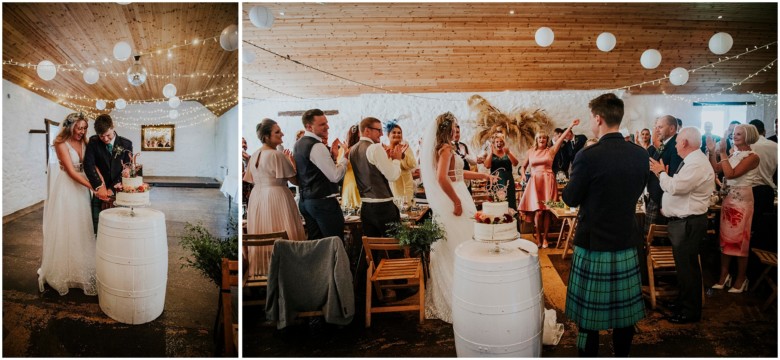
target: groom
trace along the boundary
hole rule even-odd
[[[112,190],[115,184],[120,182],[123,168],[122,163],[130,163],[133,149],[131,141],[116,134],[111,116],[103,114],[96,118],[94,126],[95,134],[90,139],[84,157],[84,166],[86,174],[95,193],[91,203],[94,232],[97,233],[99,214],[103,209],[111,207],[112,202],[110,198],[113,194]]]

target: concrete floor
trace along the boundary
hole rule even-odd
[[[358,314],[351,325],[342,328],[320,323],[310,323],[278,330],[271,324],[266,323],[261,308],[244,308],[243,319],[243,356],[278,357],[456,357],[452,326],[439,320],[428,320],[419,325],[415,313],[399,313],[377,314],[372,317],[372,328],[363,329],[363,317]],[[637,323],[638,333],[634,339],[632,353],[633,357],[778,357],[777,301],[766,312],[759,309],[770,293],[766,287],[742,294],[731,294],[721,291],[708,291],[702,321],[694,324],[678,325],[670,323],[663,318],[668,313],[662,306],[652,311],[647,301],[646,318]],[[553,263],[559,261],[562,250],[541,248],[540,262],[545,294],[545,307],[556,310],[558,322],[564,324],[565,332],[558,346],[544,346],[542,357],[576,357],[576,326],[564,316],[566,288]],[[605,331],[601,333],[600,356],[612,356],[610,334]],[[711,285],[716,274],[715,266],[705,267],[705,284]],[[565,261],[570,262],[570,255]]]
[[[151,191],[151,207],[165,213],[168,239],[168,278],[164,311],[160,317],[149,323],[141,325],[127,325],[116,322],[100,310],[97,297],[87,297],[79,290],[73,290],[61,297],[49,287],[42,294],[38,291],[36,271],[40,264],[42,236],[42,207],[5,223],[3,227],[3,356],[18,357],[74,357],[78,356],[101,357],[131,356],[136,357],[212,357],[215,351],[213,327],[217,311],[219,288],[194,269],[180,266],[185,263],[181,258],[190,255],[178,245],[186,222],[194,223],[201,222],[213,234],[225,237],[228,220],[228,202],[219,189],[159,187]]]

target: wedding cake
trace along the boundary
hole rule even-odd
[[[135,160],[140,153],[132,158],[132,164],[123,164],[124,168],[122,175],[121,188],[117,187],[116,198],[115,204],[121,206],[145,206],[150,204],[150,188],[149,184],[143,182],[142,169],[142,165],[136,164]]]
[[[475,239],[483,241],[506,240],[512,240],[518,237],[516,221],[509,212],[508,202],[502,201],[500,202],[484,202],[482,205],[482,211],[475,213],[474,235]]]

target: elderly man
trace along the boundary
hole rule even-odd
[[[344,218],[337,198],[339,194],[338,183],[344,177],[347,167],[346,155],[337,165],[332,159],[332,153],[338,151],[337,146],[330,152],[322,141],[328,136],[328,121],[323,111],[319,109],[312,109],[305,112],[302,117],[302,121],[306,130],[303,136],[294,145],[294,159],[296,164],[300,195],[299,208],[306,222],[306,231],[310,240],[333,236],[337,236],[343,239]]]
[[[668,218],[668,231],[677,270],[679,293],[676,301],[668,305],[675,313],[667,319],[673,323],[681,324],[700,321],[701,316],[702,294],[702,277],[698,259],[700,242],[706,235],[709,198],[715,188],[714,175],[707,156],[700,150],[701,134],[695,127],[685,127],[678,133],[676,144],[677,153],[684,160],[674,169],[667,169],[662,159],[658,161],[650,158],[650,169],[658,178],[663,193],[661,213]],[[676,172],[675,177],[671,176],[670,172]]]
[[[379,141],[382,134],[382,128],[381,121],[372,117],[366,117],[360,123],[361,138],[350,150],[349,159],[354,173],[361,199],[361,219],[363,226],[363,234],[372,237],[384,237],[388,228],[388,224],[400,222],[400,213],[398,207],[394,204],[389,182],[398,179],[401,173],[400,160],[403,153],[409,145],[395,147],[387,152]]]
[[[678,126],[677,118],[670,115],[665,115],[657,119],[654,129],[653,141],[654,141],[654,150],[650,152],[650,157],[656,161],[660,160],[672,170],[676,169],[682,161],[682,158],[678,155],[676,147],[676,141]],[[660,209],[663,193],[656,177],[651,176],[648,178],[647,189],[649,196],[646,202],[646,213],[644,233],[648,232],[650,224],[666,224],[666,218],[660,213]]]

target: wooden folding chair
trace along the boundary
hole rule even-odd
[[[242,234],[242,247],[248,254],[251,247],[256,247],[273,246],[274,242],[281,239],[288,240],[288,235],[286,231],[257,234]],[[243,273],[245,274],[242,283],[242,287],[244,291],[254,288],[260,290],[266,288],[268,280],[267,275],[267,268],[265,274],[251,274],[247,272]],[[265,305],[266,301],[264,296],[261,299],[251,300],[242,299],[242,305],[245,306]],[[244,264],[245,269],[249,264]]]
[[[668,225],[651,224],[646,240],[647,265],[649,289],[644,291],[650,296],[651,308],[654,309],[657,307],[657,297],[670,297],[678,295],[678,290],[671,286],[657,286],[655,279],[656,275],[673,275],[677,272],[673,254],[672,246],[663,246],[653,245],[655,238],[668,238]],[[704,305],[705,300],[703,284],[702,287],[702,305]],[[701,258],[699,255],[698,260],[701,273]]]
[[[420,258],[409,258],[409,247],[402,247],[398,244],[398,240],[393,238],[377,238],[364,236],[362,239],[368,264],[366,280],[366,305],[365,328],[371,327],[371,313],[419,311],[419,322],[423,323],[425,316],[424,312],[425,306],[425,289],[422,262]],[[417,294],[406,299],[391,302],[386,300],[383,293],[383,289],[397,289],[400,288],[418,288]],[[379,261],[378,266],[375,261],[373,252],[378,250],[393,251],[404,251],[405,258],[394,259],[384,258]],[[372,297],[372,287],[375,291],[378,299],[383,305],[374,305]]]
[[[766,268],[755,283],[753,290],[757,289],[760,284],[765,280],[766,280],[768,286],[772,289],[772,293],[762,307],[762,310],[766,310],[778,296],[778,291],[777,284],[771,279],[770,272],[777,268],[777,254],[765,250],[753,248],[752,251],[759,259],[761,263],[766,265]]]
[[[233,316],[231,286],[238,286],[238,261],[222,258],[222,266],[221,297],[222,305],[221,309],[223,317],[224,335],[224,347],[226,356],[237,356],[238,340],[238,325],[233,323]]]

